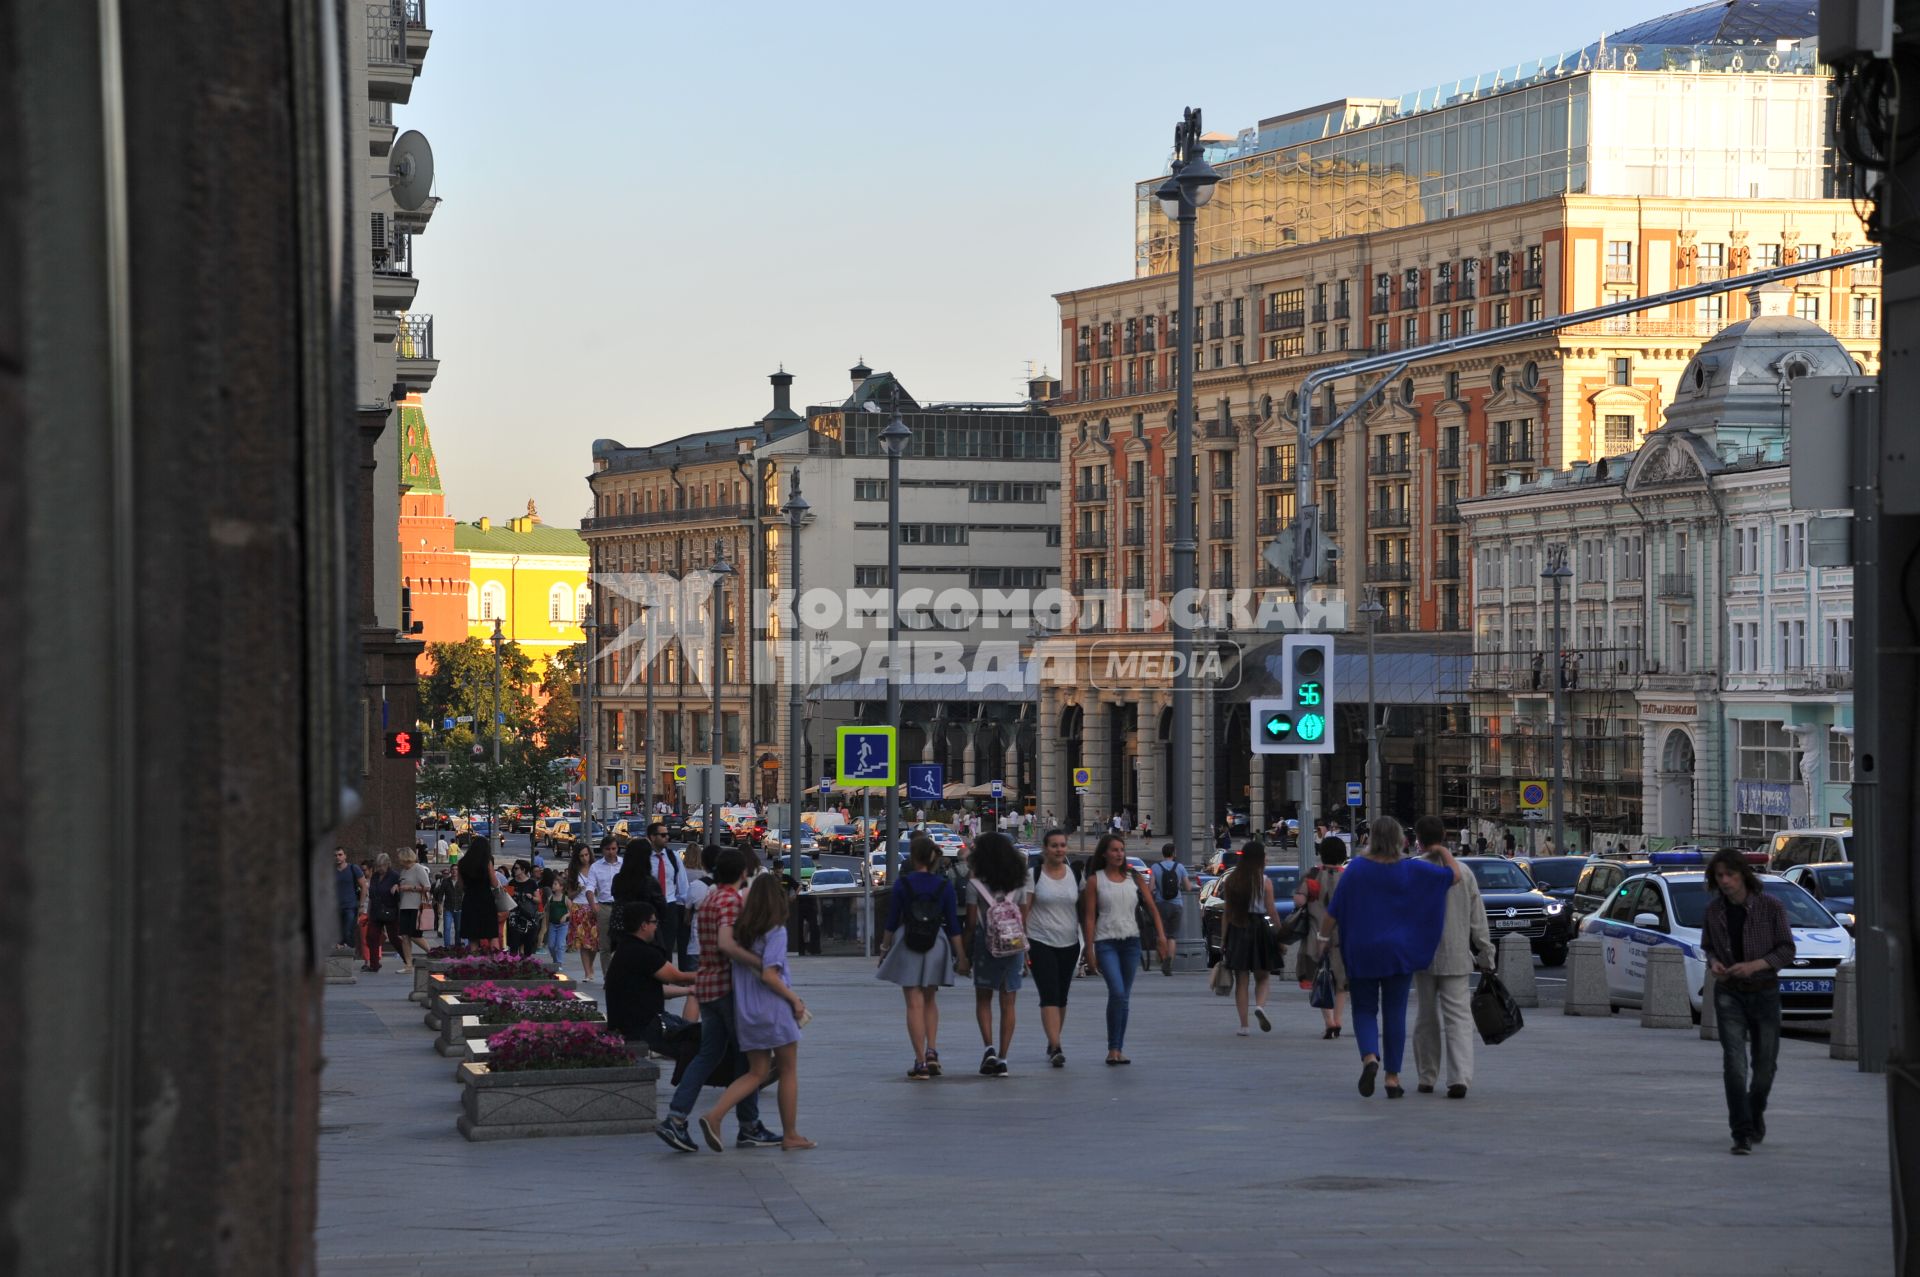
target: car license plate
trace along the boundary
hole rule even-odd
[[[1783,979],[1779,982],[1782,993],[1817,994],[1830,994],[1833,990],[1833,979]]]
[[[1495,928],[1519,928],[1529,926],[1529,920],[1520,918],[1510,919],[1501,918],[1493,920]]]

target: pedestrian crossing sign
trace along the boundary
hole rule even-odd
[[[892,726],[847,726],[836,729],[839,782],[843,787],[893,787],[899,783],[897,768],[897,732]]]

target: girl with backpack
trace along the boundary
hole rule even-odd
[[[1164,959],[1171,954],[1165,930],[1144,876],[1135,874],[1127,860],[1125,838],[1111,833],[1102,836],[1090,861],[1081,903],[1087,967],[1099,970],[1107,986],[1107,1066],[1118,1066],[1132,1063],[1124,1054],[1124,1040],[1128,1021],[1132,983],[1141,966],[1142,919],[1151,919],[1157,953]]]
[[[910,841],[909,866],[892,888],[877,978],[899,985],[905,998],[907,1029],[915,1060],[908,1074],[909,1080],[926,1080],[940,1075],[937,1041],[939,1018],[935,998],[939,987],[953,985],[951,955],[960,935],[956,897],[951,881],[936,871],[944,856],[932,838],[919,834]]]
[[[990,831],[976,838],[970,858],[970,889],[963,948],[957,970],[964,975],[971,969],[976,996],[976,1014],[985,1050],[979,1071],[986,1076],[1006,1076],[1010,1070],[1007,1061],[1016,1024],[1016,998],[1021,987],[1028,951],[1026,919],[1032,896],[1026,859],[1005,835]],[[993,1033],[993,1000],[999,993],[1000,1027],[997,1053]]]
[[[1265,1009],[1272,973],[1282,967],[1283,952],[1277,936],[1278,917],[1272,881],[1265,874],[1266,857],[1263,843],[1249,839],[1243,846],[1234,867],[1222,885],[1222,961],[1234,975],[1234,998],[1239,1019],[1238,1036],[1248,1036],[1249,984],[1253,993],[1253,1013],[1265,1033],[1273,1027]]]

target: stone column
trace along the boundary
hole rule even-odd
[[[962,755],[961,778],[968,786],[978,783],[976,779],[976,740],[977,724],[971,724],[967,725],[964,749]]]
[[[1173,765],[1186,767],[1190,782],[1190,801],[1191,825],[1196,846],[1177,850],[1183,860],[1192,861],[1212,847],[1212,826],[1219,813],[1207,811],[1206,765],[1210,754],[1209,744],[1214,738],[1214,697],[1200,695],[1197,689],[1194,698],[1193,733],[1187,741],[1169,742],[1175,752]]]
[[[1007,794],[1016,797],[1027,797],[1019,794],[1018,786],[1021,760],[1018,733],[1018,723],[1008,728],[1008,739],[1003,758],[1003,765],[1001,778]]]
[[[1135,765],[1138,790],[1138,817],[1150,819],[1157,834],[1165,834],[1170,826],[1166,813],[1162,811],[1159,790],[1161,751],[1157,733],[1161,708],[1158,696],[1145,694],[1140,700],[1137,712]]]
[[[1059,693],[1056,688],[1043,685],[1039,691],[1035,768],[1036,788],[1035,800],[1039,818],[1044,821],[1050,810],[1057,819],[1064,811],[1064,792],[1061,786],[1063,749],[1056,734],[1051,729],[1057,726],[1059,714]]]
[[[1110,761],[1110,705],[1096,695],[1083,700],[1082,741],[1082,764],[1089,772],[1088,794],[1081,801],[1081,828],[1094,827],[1104,828],[1115,806],[1115,800]]]

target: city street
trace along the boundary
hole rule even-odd
[[[1783,1041],[1767,1143],[1749,1159],[1729,1158],[1717,1047],[1691,1032],[1642,1030],[1633,1016],[1578,1020],[1543,1007],[1509,1043],[1481,1048],[1471,1097],[1358,1098],[1352,1038],[1326,1043],[1301,991],[1276,987],[1273,1033],[1235,1038],[1231,1002],[1207,995],[1200,975],[1142,975],[1135,990],[1127,1069],[1100,1068],[1103,986],[1085,978],[1073,985],[1062,1072],[1041,1065],[1037,1006],[1027,991],[1009,1078],[979,1078],[969,990],[942,995],[945,1079],[911,1084],[898,993],[873,980],[869,962],[831,958],[799,961],[794,977],[816,1018],[802,1049],[801,1125],[819,1150],[673,1154],[650,1135],[469,1144],[454,1129],[460,1093],[398,974],[327,989],[317,1248],[322,1272],[343,1274],[592,1273],[1136,1273],[1230,1269],[1295,1273],[1521,1273],[1858,1274],[1888,1271],[1890,1250],[1884,1081],[1828,1058],[1824,1037]]]

